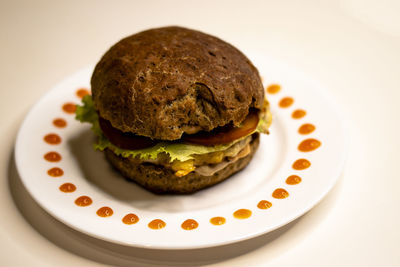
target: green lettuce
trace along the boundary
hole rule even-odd
[[[137,157],[143,159],[156,159],[160,153],[166,153],[169,157],[171,162],[175,160],[186,161],[194,158],[193,156],[197,154],[205,154],[225,150],[237,142],[246,137],[244,137],[228,144],[212,146],[204,146],[200,145],[165,142],[161,142],[152,147],[146,148],[145,149],[131,150],[122,149],[112,144],[103,134],[99,125],[97,112],[95,111],[91,95],[87,95],[82,99],[83,105],[78,105],[76,111],[76,116],[75,118],[81,122],[87,122],[92,124],[92,130],[98,137],[98,141],[94,144],[94,148],[102,151],[109,147],[115,154],[125,157]],[[256,130],[263,133],[267,133],[270,119],[268,116],[261,118]]]
[[[263,133],[265,134],[269,134],[269,130],[268,130],[272,121],[272,115],[268,110],[260,116],[260,119],[256,129],[257,132]]]

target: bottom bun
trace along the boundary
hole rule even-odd
[[[173,169],[147,162],[141,162],[137,160],[132,160],[117,155],[108,149],[105,151],[106,157],[112,165],[124,175],[127,179],[132,180],[146,189],[155,193],[186,194],[192,193],[204,188],[214,185],[226,179],[235,173],[243,169],[251,160],[259,145],[259,133],[254,133],[250,145],[251,152],[248,155],[229,164],[227,166],[210,176],[204,176],[194,172],[192,172],[182,177],[175,176]]]

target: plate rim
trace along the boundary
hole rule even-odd
[[[343,140],[342,151],[340,162],[338,162],[335,174],[330,175],[335,177],[318,196],[309,204],[298,210],[297,213],[293,213],[285,221],[263,229],[259,229],[251,234],[228,240],[207,244],[187,245],[183,246],[175,245],[171,246],[137,243],[130,243],[124,242],[114,239],[110,239],[92,232],[80,228],[68,222],[56,214],[50,209],[39,199],[35,197],[33,192],[31,191],[22,177],[21,170],[22,168],[19,154],[21,150],[20,145],[21,133],[32,113],[39,108],[42,103],[48,97],[49,93],[68,81],[73,79],[78,73],[92,69],[95,65],[91,65],[83,68],[64,78],[52,87],[43,95],[35,103],[26,114],[19,128],[14,147],[14,157],[19,176],[24,186],[31,196],[39,205],[39,206],[53,217],[69,227],[87,235],[109,242],[127,246],[156,249],[171,250],[193,249],[206,248],[226,245],[250,239],[273,231],[295,220],[303,215],[319,204],[324,197],[330,192],[342,174],[349,153],[348,144],[349,140],[348,135],[348,124],[343,115],[338,108],[334,108],[336,102],[328,91],[326,87],[299,70],[291,67],[280,61],[279,65],[287,67],[292,71],[299,74],[303,77],[307,77],[307,81],[313,85],[313,91],[316,88],[323,88],[318,94],[322,97],[329,103],[331,111],[333,111],[340,122],[341,127],[340,132],[341,140]]]

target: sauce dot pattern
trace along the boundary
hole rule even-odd
[[[54,149],[63,142],[62,137],[62,133],[51,132],[44,135],[41,139],[51,148],[48,152],[44,154],[43,159],[52,165],[58,163],[62,164],[62,155]],[[72,194],[77,191],[77,186],[67,181],[68,180],[63,169],[59,166],[50,166],[47,171],[48,177],[57,178],[63,180],[58,188],[60,192],[65,193]],[[62,104],[61,109],[67,118],[58,117],[54,118],[51,123],[54,129],[61,131],[68,126],[68,117],[73,116],[76,110],[76,102],[67,102]],[[307,138],[300,142],[297,148],[300,153],[308,153],[317,149],[322,145],[321,141],[314,138]],[[232,220],[239,220],[254,219],[254,214],[251,207],[242,207],[232,212]],[[82,195],[75,198],[74,204],[78,207],[85,207],[95,205],[95,201],[90,196]],[[120,219],[122,224],[129,226],[142,222],[136,213],[127,213]],[[290,196],[289,190],[282,188],[276,188],[271,192],[271,197],[277,201],[283,201]],[[308,159],[300,158],[293,161],[292,169],[296,171],[302,171],[311,167],[311,163]],[[167,227],[167,223],[162,218],[158,218],[147,222],[148,228],[152,230],[161,230]],[[182,221],[181,228],[186,231],[192,231],[197,229],[201,226],[196,219],[187,219]],[[300,125],[297,133],[302,136],[311,134],[316,131],[316,126],[310,123],[304,123]],[[290,109],[295,103],[295,99],[290,96],[283,96],[278,103],[278,107],[282,109]],[[114,216],[114,210],[110,207],[104,206],[98,207],[96,212],[97,216],[103,218]],[[307,116],[307,111],[301,108],[297,108],[292,111],[290,116],[293,120],[300,121]],[[267,94],[278,96],[284,88],[278,84],[271,84],[265,88]],[[286,185],[293,186],[300,184],[303,179],[298,175],[291,174],[284,180]],[[261,199],[254,207],[261,211],[273,208],[273,204],[271,200]],[[222,226],[230,219],[220,216],[214,216],[209,219],[210,224],[216,226]],[[74,96],[81,100],[85,96],[90,94],[90,89],[82,87],[77,89]]]

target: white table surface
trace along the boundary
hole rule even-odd
[[[0,135],[2,146],[0,157],[0,266],[156,266],[160,265],[183,266],[201,265],[222,266],[400,266],[400,176],[399,172],[400,130],[400,2],[395,0],[301,1],[71,1],[0,1],[0,82]],[[320,204],[299,219],[273,232],[257,238],[232,245],[208,249],[184,251],[156,251],[118,246],[83,235],[61,224],[46,213],[37,205],[24,188],[15,169],[13,149],[15,137],[22,120],[32,105],[58,81],[86,65],[95,63],[108,47],[123,37],[143,29],[172,24],[195,28],[218,36],[243,49],[267,51],[277,59],[304,72],[326,86],[348,120],[350,141],[348,161],[342,176],[335,187]]]

